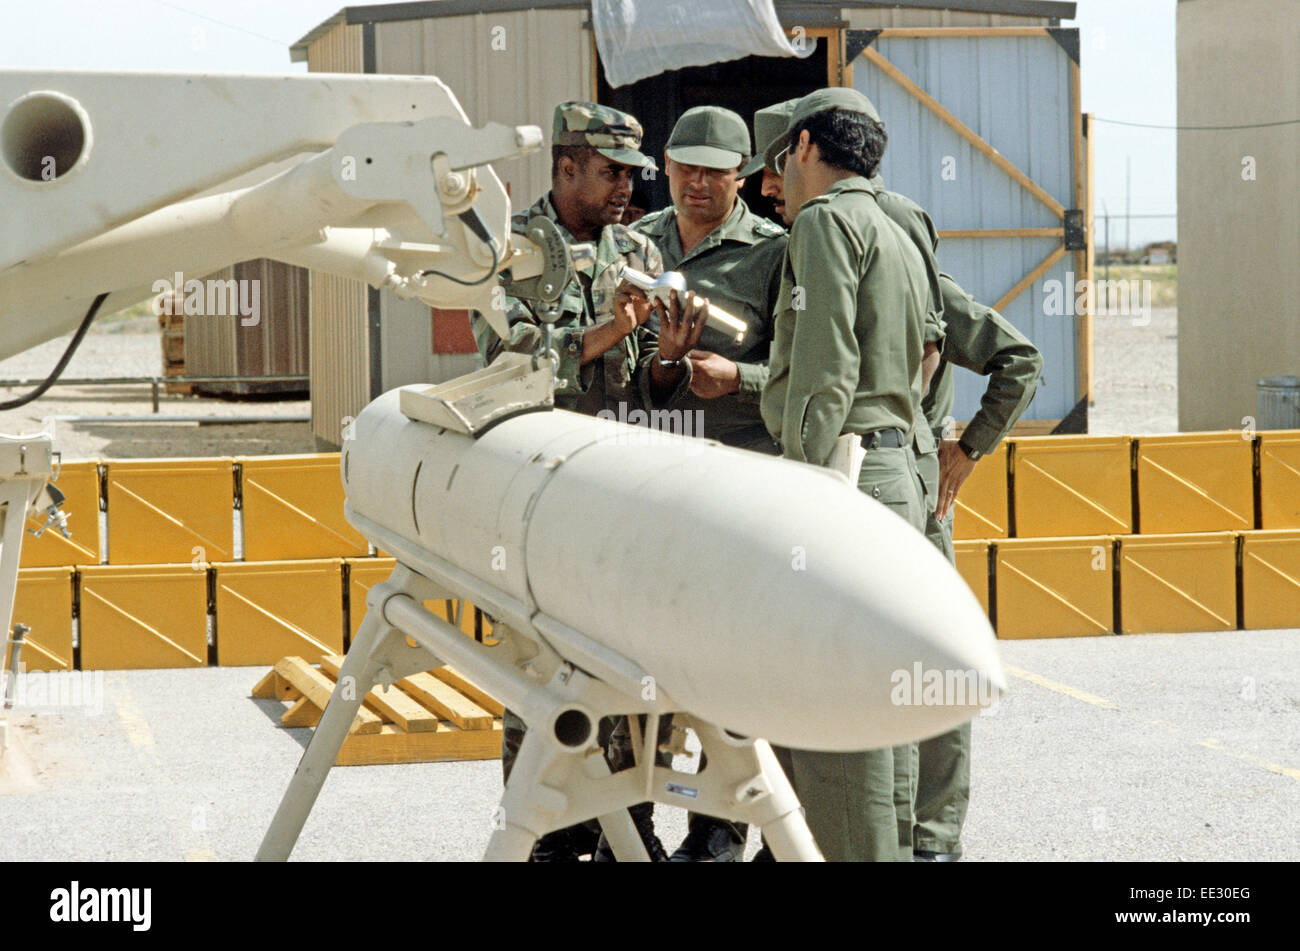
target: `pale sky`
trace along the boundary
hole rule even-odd
[[[172,0],[0,0],[0,68],[54,69],[152,69],[265,73],[305,72],[305,64],[290,64],[288,46],[344,6],[373,6],[372,0]],[[1062,24],[1081,28],[1082,109],[1104,119],[1172,126],[1176,120],[1175,0],[1078,0],[1078,19]],[[1132,158],[1131,197],[1133,214],[1173,214],[1176,210],[1176,133],[1171,130],[1141,129],[1099,122],[1095,150],[1099,249],[1103,201],[1113,217],[1124,213],[1126,160]],[[1175,237],[1174,219],[1132,222],[1132,244]],[[1112,246],[1122,245],[1125,225],[1116,216],[1111,225]]]

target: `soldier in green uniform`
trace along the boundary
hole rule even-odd
[[[957,493],[981,457],[992,452],[1032,401],[1044,362],[1038,350],[999,313],[974,301],[945,273],[940,280],[947,333],[943,358],[922,406],[938,445],[938,507],[928,517],[926,534],[955,565],[952,535],[952,509]],[[952,861],[961,856],[960,835],[969,803],[970,789],[970,723],[920,743],[918,781],[915,802],[916,823],[913,836],[914,856],[919,861]],[[951,420],[954,394],[953,365],[990,377],[980,408],[958,440],[945,431]]]
[[[898,822],[900,859],[909,860],[913,852],[912,833],[915,820],[913,805],[916,793],[919,753],[916,744],[903,744],[894,749],[895,804]],[[939,353],[944,340],[939,269],[930,244],[916,244],[925,265],[929,295],[924,336],[925,345],[922,366],[923,388],[927,388],[939,364]],[[937,450],[921,408],[917,406],[918,419],[912,438],[929,514],[935,507],[938,495]],[[933,225],[923,210],[902,196],[881,190],[876,196],[881,209],[916,241],[913,233],[918,227],[934,233]],[[766,151],[785,128],[798,100],[793,99],[756,111],[754,118],[756,137]],[[790,224],[794,213],[786,208],[782,178],[759,156],[745,172],[752,173],[755,165],[761,169],[763,177],[762,193],[773,200],[776,211]],[[858,104],[866,115],[879,122],[878,112],[866,97],[857,97]],[[778,751],[778,758],[788,767],[785,751]],[[871,181],[883,189],[878,174]],[[766,850],[759,855],[766,858]]]
[[[939,452],[917,456],[924,484],[935,493],[935,504],[927,514],[926,536],[955,564],[952,536],[952,506],[957,493],[980,457],[993,451],[1026,409],[1035,392],[1043,360],[1034,346],[997,312],[972,300],[949,275],[937,272],[937,230],[925,210],[902,195],[884,190],[883,181],[876,175],[880,206],[908,235],[937,276],[945,334],[943,353],[921,406]],[[960,856],[960,834],[969,802],[970,726],[966,725],[917,745],[915,824],[910,836],[900,833],[900,847],[913,846],[915,860],[948,862]],[[954,400],[953,364],[991,378],[978,412],[959,441],[945,436]],[[783,180],[770,167],[764,167],[763,194],[774,199],[780,212],[784,207]],[[796,99],[756,113],[756,129],[761,115],[789,116]],[[901,785],[895,791],[899,807],[905,797]]]
[[[640,219],[633,229],[650,237],[660,249],[665,269],[682,272],[692,290],[748,324],[742,340],[708,327],[704,330],[698,347],[689,354],[690,391],[673,406],[704,426],[692,426],[693,435],[714,439],[731,446],[777,455],[778,450],[759,413],[759,398],[766,379],[772,315],[779,286],[786,239],[784,229],[751,211],[738,193],[745,180],[739,171],[752,155],[749,133],[741,116],[721,107],[705,106],[689,109],[677,120],[665,148],[665,165],[673,206]],[[738,861],[743,855],[747,826],[691,813],[688,836],[669,861]],[[671,720],[660,721],[671,731]]]
[[[663,312],[659,336],[645,325],[652,309],[642,294],[619,277],[624,264],[656,276],[663,271],[661,257],[651,241],[619,224],[632,192],[632,177],[653,162],[639,151],[643,131],[634,116],[588,102],[564,102],[555,109],[552,143],[552,189],[530,207],[512,216],[512,229],[525,234],[529,219],[540,214],[553,220],[568,243],[594,242],[594,267],[578,272],[562,293],[560,316],[553,322],[552,347],[558,353],[556,406],[593,415],[605,409],[626,416],[631,406],[660,408],[683,394],[689,384],[689,372],[680,365],[702,331],[704,310],[688,303]],[[542,321],[526,302],[505,297],[511,337],[502,341],[483,318],[475,315],[475,335],[484,358],[489,363],[503,350],[534,353],[543,337]],[[532,854],[535,861],[570,861],[595,848],[598,830],[577,826],[541,837]],[[503,721],[503,772],[507,781],[524,734],[525,723],[508,710]],[[652,830],[652,803],[635,807],[632,815],[654,860],[667,857]],[[607,718],[600,726],[601,741],[613,770],[627,765],[631,754],[608,745],[616,723]],[[666,361],[642,360],[662,347]]]
[[[859,434],[866,451],[858,486],[923,532],[928,509],[917,468],[914,441],[922,394],[922,362],[927,314],[934,305],[923,259],[905,233],[880,208],[872,179],[884,150],[886,134],[863,96],[850,89],[823,89],[798,101],[784,132],[768,147],[767,156],[783,180],[787,215],[794,214],[778,300],[768,382],[761,396],[762,417],[787,458],[825,466],[841,433]],[[805,807],[809,826],[828,860],[898,860],[901,830],[912,823],[895,805],[895,750],[886,749],[844,754],[789,750],[789,776]]]

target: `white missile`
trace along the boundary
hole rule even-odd
[[[831,471],[623,423],[556,410],[525,413],[502,421],[476,438],[403,416],[396,389],[369,404],[357,419],[341,459],[349,516],[381,549],[423,552],[464,580],[459,593],[495,617],[526,617],[561,653],[565,632],[576,632],[641,667],[685,711],[732,731],[792,747],[832,751],[880,748],[939,734],[970,719],[1006,686],[992,631],[980,606],[961,578],[921,533]]]

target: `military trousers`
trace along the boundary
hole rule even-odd
[[[802,803],[809,829],[828,861],[895,861],[911,859],[911,790],[915,788],[912,747],[907,744],[898,747],[847,753],[832,753],[778,748],[775,752]],[[857,486],[920,531],[925,530],[927,503],[913,448],[877,447],[866,452]],[[899,844],[905,836],[909,842],[905,849]]]
[[[960,837],[970,802],[971,725],[969,721],[953,730],[921,742],[918,746],[917,785],[915,795],[915,825],[912,835],[913,847],[918,850],[960,854]],[[952,512],[941,521],[931,512],[927,522],[926,535],[955,566],[955,551],[952,539]]]

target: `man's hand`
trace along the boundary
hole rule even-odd
[[[616,289],[613,307],[614,323],[617,330],[624,336],[632,333],[638,327],[645,323],[653,309],[653,304],[641,289],[627,281],[621,281]]]
[[[740,374],[736,363],[715,353],[693,349],[689,355],[692,368],[691,392],[701,398],[710,399],[737,392],[740,386]]]
[[[656,299],[654,305],[660,311],[661,323],[658,339],[658,347],[661,358],[666,361],[680,360],[688,354],[698,342],[704,328],[708,310],[708,300],[688,292],[685,302],[681,301],[675,289],[670,295],[671,305],[666,307],[660,299]]]
[[[940,519],[946,517],[951,510],[958,492],[963,484],[973,471],[977,463],[969,458],[955,439],[943,439],[938,450],[940,471],[940,479],[936,517]]]

